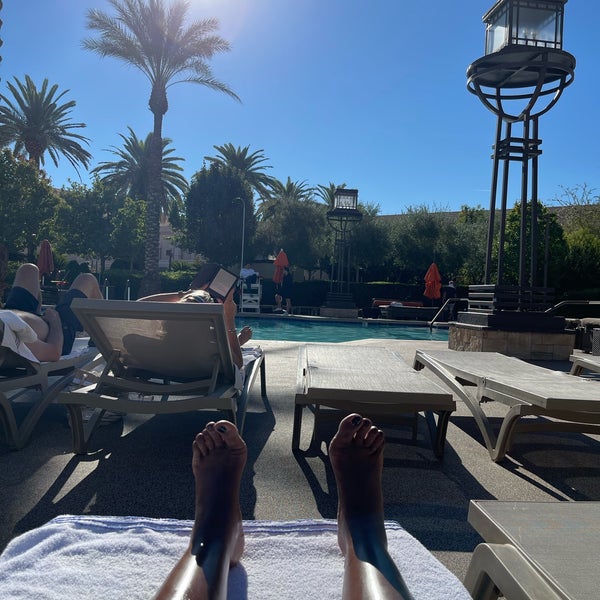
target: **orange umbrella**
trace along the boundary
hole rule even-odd
[[[54,269],[54,264],[53,260],[52,249],[50,243],[46,238],[41,243],[40,247],[37,261],[37,265],[39,269],[41,280],[45,274],[46,275],[52,276]]]
[[[432,263],[426,273],[424,279],[426,285],[425,286],[424,296],[431,299],[439,299],[441,296],[441,277],[436,263]]]
[[[273,281],[277,284],[281,284],[283,280],[284,272],[284,267],[289,266],[289,261],[287,256],[283,249],[281,249],[276,258],[273,264],[275,265],[275,271],[273,277]]]

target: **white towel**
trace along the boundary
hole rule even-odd
[[[23,357],[33,362],[40,362],[26,345],[26,343],[35,342],[38,338],[35,332],[20,316],[9,310],[0,310],[0,319],[4,324],[4,334],[1,343],[1,345],[6,347]]]
[[[192,521],[164,520],[130,517],[60,516],[41,527],[25,533],[11,541],[0,558],[0,598],[15,600],[79,600],[136,600],[146,600],[152,597],[187,546],[192,525]],[[230,571],[228,596],[230,600],[306,599],[341,598],[343,559],[337,543],[337,524],[331,520],[277,521],[244,521],[246,547],[240,564]],[[470,596],[457,578],[397,523],[388,520],[386,524],[390,552],[416,600],[470,600]]]

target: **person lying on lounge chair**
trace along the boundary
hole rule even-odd
[[[239,562],[244,548],[244,538],[239,500],[241,478],[247,455],[246,445],[233,424],[227,421],[210,422],[193,442],[192,467],[196,483],[195,520],[188,548],[172,570],[156,595],[155,600],[226,598],[229,568]],[[329,447],[329,455],[339,491],[338,520],[338,541],[345,560],[342,598],[411,600],[412,596],[388,551],[384,520],[381,479],[383,463],[384,434],[367,419],[353,413],[343,419]]]
[[[160,293],[140,298],[137,301],[180,302],[217,302],[206,290],[211,281],[213,276],[219,265],[210,263],[203,266],[190,285],[189,289],[185,291]],[[234,362],[240,369],[243,364],[241,346],[250,340],[252,336],[252,329],[246,326],[242,328],[238,334],[236,328],[235,317],[237,313],[237,306],[233,299],[233,288],[224,301],[217,300],[223,304],[225,324]]]
[[[39,268],[35,264],[27,263],[21,265],[17,270],[13,286],[9,292],[4,308],[13,312],[23,319],[37,334],[38,340],[26,344],[37,359],[41,361],[58,361],[61,355],[65,355],[70,353],[78,331],[84,331],[82,326],[70,307],[72,300],[77,297],[82,297],[102,299],[102,295],[98,282],[94,275],[90,273],[82,273],[78,275],[67,292],[59,301],[55,308],[48,307],[42,312]]]

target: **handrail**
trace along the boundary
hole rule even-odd
[[[432,331],[434,322],[438,319],[438,317],[442,314],[449,304],[454,304],[458,302],[464,301],[468,301],[468,298],[458,298],[448,298],[440,308],[434,316],[431,321],[428,322],[430,330],[430,332]]]
[[[543,312],[548,313],[552,313],[559,308],[566,305],[600,305],[600,301],[588,300],[564,300],[551,307]]]

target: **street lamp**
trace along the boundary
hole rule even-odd
[[[235,200],[241,201],[243,211],[242,214],[242,220],[241,241],[240,264],[240,273],[243,268],[244,262],[244,254],[245,232],[246,205],[244,200],[240,197],[236,197]]]
[[[539,310],[540,306],[550,300],[549,289],[540,295],[537,288],[538,170],[538,158],[541,154],[541,140],[538,136],[538,119],[555,105],[565,88],[573,82],[576,58],[562,50],[564,6],[568,0],[498,0],[482,18],[486,26],[485,55],[471,64],[467,71],[467,88],[480,99],[485,106],[497,116],[496,140],[494,146],[489,222],[484,283],[488,285],[491,280],[491,264],[498,189],[501,183],[500,227],[496,279],[496,289],[504,285],[504,248],[510,163],[521,162],[520,202],[521,211],[518,290],[509,303],[518,310]],[[529,214],[531,222],[529,235],[527,224]],[[526,258],[529,251],[529,266]]]
[[[240,275],[244,265],[244,253],[245,231],[246,208],[245,199],[239,197],[234,198],[241,202],[243,211],[242,212],[242,221],[241,240],[240,263],[240,269],[239,273]],[[243,311],[243,287],[240,287],[240,310]]]
[[[337,256],[337,261],[338,267],[337,272],[338,292],[343,292],[344,284],[344,270],[346,265],[348,270],[348,287],[349,285],[349,271],[350,267],[349,252],[346,235],[349,228],[355,223],[359,222],[362,218],[362,214],[358,208],[358,190],[338,187],[335,191],[334,196],[334,208],[327,212],[327,219],[330,225],[335,231],[335,237],[334,256]]]

